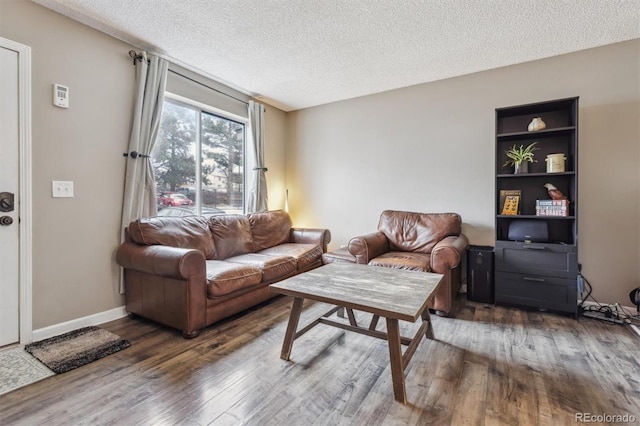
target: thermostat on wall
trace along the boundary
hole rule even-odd
[[[58,84],[53,84],[53,105],[63,108],[69,108],[69,88]]]

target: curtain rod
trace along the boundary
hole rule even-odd
[[[180,76],[195,83],[226,96],[242,103],[248,106],[248,102],[233,96],[218,89],[209,86],[205,84],[190,77],[180,73],[174,70],[168,69],[168,71]],[[136,60],[140,62],[143,58],[142,54],[137,53],[135,50],[129,50],[129,55],[133,60],[133,64],[136,65]]]
[[[180,76],[195,83],[226,96],[242,103],[248,106],[248,102],[241,99],[235,97],[218,89],[208,86],[208,85],[194,79],[190,77],[180,73],[174,70],[169,69],[168,71]]]

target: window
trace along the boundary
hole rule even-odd
[[[234,118],[214,109],[167,93],[165,98],[159,131],[151,157],[156,184],[158,207],[158,216],[212,215],[226,213],[244,213],[245,153],[245,122],[240,118]]]

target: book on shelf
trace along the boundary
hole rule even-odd
[[[564,217],[569,216],[569,200],[536,200],[536,216],[557,216]]]
[[[520,211],[521,190],[500,190],[500,195],[499,199],[500,203],[500,215],[518,215]]]
[[[537,207],[536,210],[536,215],[539,216],[554,216],[565,217],[569,216],[569,214],[568,210],[558,210],[541,208]]]
[[[569,204],[569,200],[564,199],[566,200],[536,200],[536,207],[561,207],[568,208]]]

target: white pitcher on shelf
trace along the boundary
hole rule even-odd
[[[546,164],[546,169],[547,173],[556,173],[565,171],[565,162],[566,158],[563,153],[557,153],[555,154],[548,154],[545,160]]]

